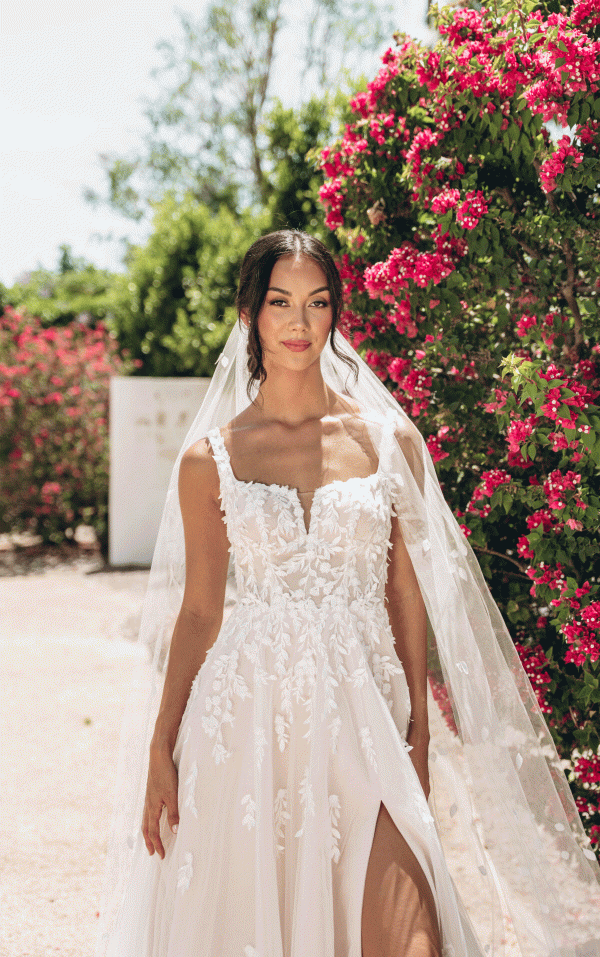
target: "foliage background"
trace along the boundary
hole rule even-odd
[[[104,552],[107,546],[108,476],[109,457],[108,438],[108,405],[109,377],[114,374],[127,374],[134,365],[120,356],[115,341],[101,324],[92,330],[84,326],[45,327],[40,320],[23,317],[7,306],[0,320],[0,532],[26,531],[40,534],[44,543],[57,544],[72,537],[77,524],[92,525]]]
[[[584,0],[557,14],[551,4],[520,9],[432,10],[442,38],[432,51],[399,34],[377,77],[350,100],[343,135],[321,154],[326,181],[321,191],[328,222],[341,244],[347,309],[344,317],[347,332],[425,435],[445,493],[475,550],[547,717],[591,838],[600,839],[600,589],[598,581],[600,437],[598,315],[600,235],[598,229],[600,123],[598,9]]]

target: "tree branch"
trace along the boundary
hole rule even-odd
[[[507,555],[485,547],[474,544],[472,546],[473,550],[498,557],[512,563],[517,567],[524,577],[529,578],[526,574],[526,567],[521,563]]]

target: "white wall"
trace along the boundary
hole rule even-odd
[[[210,382],[210,378],[166,378],[112,376],[110,382],[109,431],[110,451],[109,504],[109,560],[111,565],[150,564],[174,462]]]

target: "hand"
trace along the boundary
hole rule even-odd
[[[167,807],[167,820],[172,831],[176,833],[179,821],[178,808],[178,773],[169,750],[162,748],[151,748],[147,787],[143,817],[142,832],[148,851],[151,856],[156,850],[162,860],[166,854],[160,836],[159,823],[163,806]]]
[[[429,735],[421,733],[411,728],[407,736],[407,743],[413,747],[409,754],[418,777],[426,799],[429,797],[430,789],[428,761]]]

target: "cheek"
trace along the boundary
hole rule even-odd
[[[269,315],[268,311],[263,308],[259,313],[257,320],[256,327],[261,344],[266,344],[273,335],[274,333],[275,323],[272,316]]]
[[[320,329],[321,335],[324,341],[326,341],[330,334],[333,322],[333,317],[330,309],[327,316],[323,316],[320,325]]]

